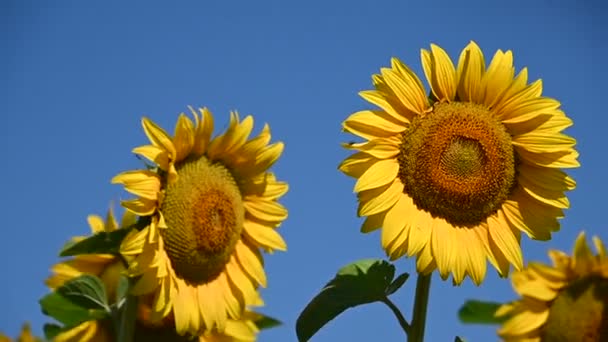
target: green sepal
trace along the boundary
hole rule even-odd
[[[490,302],[475,300],[469,300],[464,303],[464,305],[459,309],[458,316],[461,322],[467,324],[500,324],[509,319],[508,315],[499,317],[495,317],[495,313],[502,304],[497,302]]]
[[[272,317],[262,314],[256,312],[256,315],[259,317],[254,320],[254,323],[259,330],[263,330],[273,328],[279,326],[283,324],[282,322]]]

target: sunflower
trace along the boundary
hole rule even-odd
[[[497,317],[509,317],[497,333],[506,341],[580,341],[587,342],[608,340],[608,265],[605,246],[598,237],[592,239],[598,254],[593,254],[586,242],[585,233],[580,233],[574,245],[572,257],[558,250],[552,250],[548,253],[554,267],[539,263],[529,263],[526,268],[512,274],[512,285],[522,299],[502,306],[496,312]]]
[[[227,318],[238,320],[246,307],[263,304],[256,289],[267,286],[260,249],[267,251],[286,250],[286,244],[276,229],[287,216],[287,210],[276,200],[287,192],[288,184],[279,181],[268,170],[284,151],[282,142],[268,145],[271,137],[269,128],[266,124],[258,136],[248,140],[253,126],[253,118],[248,116],[240,122],[238,113],[232,112],[226,132],[212,139],[213,116],[207,109],[201,108],[198,113],[191,107],[194,122],[182,113],[177,121],[174,137],[170,137],[164,130],[145,117],[142,121],[143,128],[151,144],[135,148],[133,152],[146,158],[154,164],[148,169],[123,172],[115,177],[111,182],[123,184],[126,190],[139,197],[122,203],[125,208],[140,216],[149,218],[150,224],[140,231],[134,231],[126,237],[121,246],[121,253],[129,263],[129,274],[138,278],[132,293],[136,295],[155,294],[150,319],[157,322],[172,313],[178,334],[202,335],[207,331],[224,332],[228,327]]]
[[[45,282],[48,287],[52,289],[58,288],[68,281],[84,274],[91,274],[99,277],[104,284],[106,293],[110,304],[115,303],[119,278],[125,267],[120,257],[108,254],[89,254],[87,255],[79,255],[69,260],[58,263],[52,267],[53,274]],[[85,321],[79,325],[58,335],[54,338],[55,342],[72,342],[89,341],[94,342],[112,341],[111,323],[104,321]],[[119,226],[111,209],[105,219],[97,215],[89,215],[88,220],[92,233],[109,232],[116,230]],[[135,223],[136,218],[132,213],[125,211],[120,227],[126,227]],[[75,237],[73,241],[80,241],[86,237]]]
[[[36,337],[32,334],[30,325],[26,322],[22,327],[22,329],[20,335],[14,340],[9,337],[4,335],[5,334],[0,333],[0,342],[13,342],[11,341],[20,342],[38,342],[42,340]]]
[[[498,50],[487,68],[480,48],[473,41],[462,51],[456,68],[444,50],[435,45],[421,52],[422,65],[432,92],[428,99],[421,81],[409,68],[396,58],[392,59],[391,67],[381,69],[381,73],[372,77],[375,90],[362,91],[360,95],[380,109],[355,112],[343,122],[343,129],[366,140],[343,145],[348,149],[358,151],[341,162],[339,169],[357,180],[354,188],[359,200],[358,215],[367,217],[360,230],[366,233],[382,227],[381,239],[383,247],[392,260],[404,255],[417,257],[418,272],[428,274],[437,268],[444,281],[452,273],[454,284],[460,284],[467,275],[478,285],[483,281],[486,271],[486,256],[501,276],[507,276],[511,263],[516,270],[522,268],[522,256],[519,243],[521,231],[533,239],[548,240],[559,227],[558,220],[570,203],[563,192],[575,188],[575,182],[559,169],[579,166],[574,139],[560,132],[573,123],[560,109],[560,103],[552,98],[542,97],[542,84],[540,80],[527,85],[528,75],[525,67],[515,78],[512,52]]]

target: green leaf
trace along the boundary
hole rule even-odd
[[[83,254],[118,254],[121,242],[131,229],[124,228],[109,232],[99,232],[83,240],[76,242],[69,242],[65,245],[60,253],[61,257],[78,255]]]
[[[469,300],[459,309],[458,316],[462,323],[475,324],[500,324],[508,319],[508,316],[499,317],[495,317],[494,314],[498,308],[502,305],[502,303],[473,300]]]
[[[282,322],[272,317],[264,315],[265,314],[255,313],[260,317],[254,321],[255,324],[259,330],[261,330],[273,328],[282,325]]]
[[[409,277],[409,273],[404,273],[400,275],[399,275],[388,287],[386,291],[386,296],[390,295],[394,293],[406,282]]]
[[[43,327],[43,331],[46,339],[49,340],[53,340],[57,335],[65,330],[66,329],[56,324],[46,323]]]
[[[376,259],[364,259],[348,265],[340,269],[337,274],[305,308],[297,319],[296,330],[299,341],[307,341],[320,329],[327,323],[347,309],[358,305],[385,300],[390,288],[396,290],[405,280],[406,276],[401,275],[392,288],[395,267],[387,261]]]
[[[43,312],[59,321],[67,327],[73,327],[85,321],[102,319],[110,316],[110,314],[104,287],[102,282],[97,277],[90,275],[83,275],[67,282],[53,292],[45,296],[39,301]]]
[[[464,339],[458,336],[456,336],[454,342],[466,342]]]
[[[102,309],[109,311],[107,296],[103,282],[96,276],[88,274],[84,274],[67,282],[55,291],[75,303],[88,309]]]

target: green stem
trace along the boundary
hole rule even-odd
[[[118,332],[118,342],[129,342],[133,341],[137,311],[137,297],[129,294],[126,297],[126,301],[123,308],[120,323],[120,328]]]
[[[417,280],[413,314],[411,328],[411,333],[409,336],[409,342],[424,342],[424,332],[425,328],[430,285],[432,274],[426,275],[419,274]]]
[[[389,307],[396,317],[400,325],[407,335],[409,336],[410,332],[410,325],[402,314],[397,306],[387,297],[381,301],[386,304]]]

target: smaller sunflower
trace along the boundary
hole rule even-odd
[[[19,342],[41,342],[42,340],[36,337],[32,334],[30,325],[26,322],[22,327],[21,333],[20,334],[18,338],[14,340],[9,337],[4,335],[5,334],[0,333],[0,342],[14,342],[12,341]]]
[[[118,281],[121,274],[126,269],[119,257],[108,254],[91,254],[89,255],[79,255],[69,260],[58,263],[52,267],[53,274],[45,282],[49,288],[54,289],[61,286],[68,281],[84,274],[91,274],[99,277],[104,282],[107,297],[111,305],[116,299]],[[86,321],[75,327],[59,334],[54,338],[55,342],[96,342],[113,341],[113,335],[109,321]],[[101,232],[110,232],[120,228],[110,209],[105,219],[96,215],[89,215],[88,222],[93,234]],[[126,210],[120,225],[125,227],[135,223],[137,217]],[[79,241],[87,237],[80,236],[72,240]]]
[[[496,312],[497,317],[510,317],[497,332],[506,341],[578,341],[587,342],[608,340],[608,262],[605,246],[597,236],[592,239],[598,254],[593,254],[586,242],[585,234],[581,232],[575,242],[572,257],[558,250],[550,250],[549,256],[553,263],[553,267],[538,263],[529,263],[527,267],[512,274],[512,283],[515,290],[522,298],[502,306]]]
[[[181,335],[188,334],[198,336],[209,331],[223,332],[228,326],[229,319],[238,320],[246,308],[263,304],[257,289],[267,286],[261,251],[286,250],[286,244],[276,230],[287,217],[287,211],[277,200],[288,191],[288,184],[279,181],[268,170],[279,158],[283,150],[283,142],[269,144],[271,137],[269,128],[266,124],[257,137],[249,139],[253,126],[253,117],[248,116],[241,120],[236,112],[231,113],[229,126],[223,134],[211,138],[214,126],[213,114],[204,108],[200,108],[200,115],[191,107],[195,122],[182,113],[178,119],[173,137],[146,117],[142,121],[142,126],[151,144],[138,147],[132,151],[155,163],[150,169],[126,171],[113,178],[112,182],[125,185],[125,190],[139,197],[122,203],[126,209],[150,220],[150,224],[140,231],[133,231],[122,242],[121,253],[129,265],[129,276],[139,277],[131,292],[137,296],[153,294],[154,298],[150,320],[160,321],[169,316],[174,318],[177,332]]]

